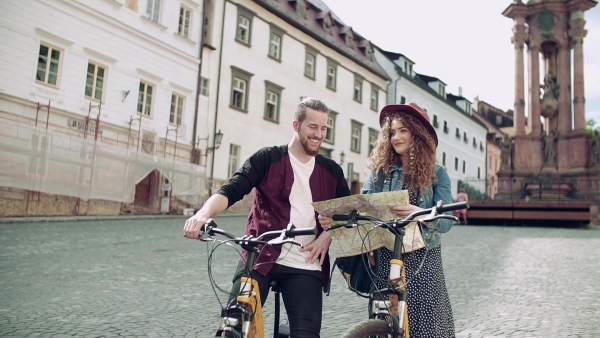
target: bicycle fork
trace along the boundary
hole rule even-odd
[[[407,296],[406,287],[404,283],[405,279],[405,275],[403,262],[398,259],[391,259],[390,280],[393,285],[389,288],[373,292],[370,301],[370,307],[371,309],[370,318],[376,318],[383,319],[382,317],[388,318],[394,333],[405,338],[409,338],[408,319]]]
[[[239,328],[241,332],[241,338],[254,337],[264,337],[264,333],[262,313],[262,305],[257,294],[259,289],[258,282],[248,277],[241,277],[240,292],[237,298],[237,303],[223,310],[219,333],[220,334],[226,331],[235,331],[231,328]]]

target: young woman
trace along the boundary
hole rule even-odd
[[[408,190],[410,205],[396,206],[391,210],[399,217],[405,217],[415,211],[434,206],[440,199],[445,203],[452,203],[450,178],[444,168],[436,164],[436,149],[438,142],[436,133],[430,122],[427,112],[413,102],[399,105],[387,105],[381,110],[379,119],[381,132],[367,163],[369,173],[362,190],[363,194],[395,190]],[[449,231],[452,225],[451,220],[440,219],[420,228],[427,247],[403,254],[408,282],[408,313],[410,333],[411,338],[428,337],[455,337],[455,332],[451,306],[448,295],[443,271],[440,240],[441,234]],[[380,257],[378,274],[384,281],[388,276],[392,251],[382,247]],[[376,287],[384,287],[382,283],[376,283]]]

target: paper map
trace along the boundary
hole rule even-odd
[[[385,221],[398,218],[391,210],[394,205],[408,205],[408,193],[405,189],[387,192],[353,195],[346,197],[311,203],[315,210],[321,215],[330,218],[336,214],[347,215],[353,210],[358,210],[361,216],[372,216]],[[380,228],[372,229],[374,224],[364,221],[358,223],[365,225],[352,228],[341,227],[330,231],[332,242],[330,248],[330,255],[337,257],[343,257],[356,255],[383,247],[393,250],[395,236],[388,229]],[[403,240],[405,251],[409,252],[424,247],[418,224],[413,222],[406,226],[406,232]],[[345,221],[332,221],[332,225],[346,223]],[[415,236],[415,232],[419,233]]]

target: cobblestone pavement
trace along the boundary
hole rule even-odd
[[[207,276],[207,244],[181,238],[184,217],[153,219],[80,220],[75,222],[36,222],[4,223],[0,218],[0,337],[63,337],[70,336],[109,337],[132,336],[157,337],[211,336],[217,324],[220,307]],[[475,226],[455,226],[443,239],[443,256],[447,282],[453,307],[457,337],[600,337],[600,271],[598,263],[600,255],[600,228],[575,229]],[[323,337],[338,337],[348,327],[366,317],[366,301],[347,291],[340,275],[335,272],[331,295],[325,299]],[[228,290],[232,273],[237,261],[233,247],[221,246],[213,257],[213,277],[223,289]],[[216,218],[221,226],[241,235],[244,218],[225,216]],[[273,302],[272,296],[264,307],[268,333],[272,332]],[[218,292],[222,301],[226,296]]]

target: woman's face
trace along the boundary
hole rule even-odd
[[[390,141],[393,149],[400,155],[408,155],[410,146],[412,145],[413,140],[413,136],[411,131],[406,127],[403,124],[399,119],[393,119],[391,123],[390,134]]]

